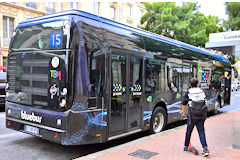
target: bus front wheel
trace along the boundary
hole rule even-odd
[[[166,112],[162,107],[156,107],[154,111],[151,118],[150,128],[150,132],[153,133],[157,133],[161,131],[165,128],[167,121],[166,123],[167,119]]]

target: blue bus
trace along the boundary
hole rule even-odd
[[[209,50],[203,49],[140,29],[131,27],[111,20],[78,10],[72,10],[28,19],[18,24],[10,43],[7,70],[6,103],[6,127],[64,145],[72,145],[101,143],[135,133],[148,130],[154,133],[162,131],[167,124],[187,118],[181,115],[181,97],[189,87],[188,82],[191,77],[197,77],[208,97],[208,110],[218,112],[219,108],[229,103],[224,97],[224,77],[226,73],[231,72],[231,65],[228,59],[221,56],[212,54]]]

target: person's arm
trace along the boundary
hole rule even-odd
[[[181,113],[183,117],[186,113],[186,107],[187,106],[183,105],[181,107]]]
[[[149,79],[147,77],[146,82],[149,87],[154,87],[154,82],[153,82]]]
[[[189,94],[188,90],[183,97],[181,109],[181,113],[183,117],[184,116],[186,112],[186,105],[187,105],[189,101],[188,92]]]

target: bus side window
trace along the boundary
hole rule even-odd
[[[150,60],[146,60],[146,67],[145,88],[145,92],[148,93],[155,93],[157,91],[163,91],[167,89],[165,80],[167,78],[163,78],[165,77],[165,63],[163,61],[159,60],[154,60],[148,59]]]
[[[214,89],[221,89],[224,84],[224,71],[221,71],[220,69],[216,69],[213,71],[212,78],[212,87],[214,87]]]
[[[94,57],[90,56],[90,70],[89,74],[90,78],[90,92],[89,96],[92,97],[99,97],[104,96],[100,93],[102,93],[104,83],[105,69],[104,71],[105,63],[105,59],[104,55],[102,55],[100,56]]]
[[[192,66],[191,68],[190,64],[186,63],[184,63],[183,67],[183,71],[182,75],[183,79],[183,91],[187,91],[189,88],[189,82],[191,77],[192,79]]]
[[[86,43],[86,45],[88,56],[88,65],[89,83],[90,83],[88,89],[89,87],[89,97],[102,97],[104,83],[105,81],[105,54],[102,54],[97,45],[98,44],[94,44]]]
[[[154,65],[150,62],[153,62],[153,60],[146,60],[146,74],[144,75],[146,75],[145,79],[146,77],[145,82],[145,91],[147,94],[152,93],[156,92],[155,91],[155,84],[156,84],[154,80],[154,76],[153,71]]]
[[[170,91],[175,92],[181,92],[182,90],[182,83],[181,79],[182,73],[182,66],[176,63],[170,62],[172,63],[168,63],[167,69],[168,83],[168,87]]]
[[[202,69],[201,76],[201,83],[200,87],[203,89],[207,89],[205,90],[211,89],[212,86],[210,82],[212,82],[211,78],[212,78],[211,74],[211,70],[209,68],[205,69],[206,68]]]

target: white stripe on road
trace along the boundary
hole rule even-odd
[[[1,114],[0,113],[0,117],[3,118],[5,117],[5,113]]]
[[[0,139],[4,139],[12,137],[14,137],[22,135],[28,135],[20,132],[15,132],[17,133],[9,133],[1,135],[0,133]]]

